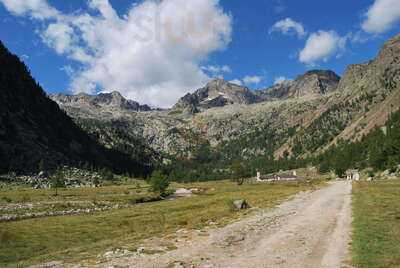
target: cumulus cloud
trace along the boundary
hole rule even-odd
[[[45,29],[40,33],[44,43],[55,50],[58,54],[67,56],[81,64],[79,69],[74,70],[70,89],[76,93],[81,92],[94,93],[104,90],[119,90],[125,96],[154,106],[169,107],[182,95],[203,85],[210,78],[202,68],[201,64],[211,53],[225,48],[231,42],[232,18],[221,7],[218,0],[193,0],[189,2],[185,0],[167,0],[161,1],[145,0],[139,4],[132,5],[125,15],[119,16],[107,0],[89,0],[88,6],[93,12],[75,12],[71,14],[64,14],[52,7],[44,0],[0,0],[10,12],[16,15],[26,15],[45,22]],[[227,72],[228,67],[221,67],[220,71]]]
[[[68,24],[62,23],[53,23],[55,24],[50,24],[47,28],[42,34],[42,38],[43,40],[48,46],[53,47],[58,54],[68,53],[71,49],[71,45],[73,45],[73,35],[74,31],[72,27],[71,28]]]
[[[244,84],[259,84],[263,79],[263,77],[259,76],[245,76],[243,79]]]
[[[290,18],[286,18],[275,23],[271,28],[269,32],[270,34],[277,31],[287,35],[291,35],[296,34],[300,38],[306,35],[306,32],[303,25],[300,23],[295,21]]]
[[[306,64],[314,64],[318,61],[322,60],[327,61],[331,56],[340,54],[345,48],[347,38],[339,36],[336,32],[332,31],[320,31],[311,34],[306,42],[305,47],[300,51],[299,58],[300,61]]]
[[[384,32],[390,29],[395,24],[400,21],[400,0],[376,0],[371,7],[370,7],[365,15],[366,18],[362,24],[362,29],[366,32],[375,34],[379,34]]]

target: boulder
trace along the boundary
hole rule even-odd
[[[241,200],[237,200],[233,201],[233,205],[235,210],[240,211],[238,210],[242,210],[250,208],[250,207],[247,202],[246,200],[242,199]]]
[[[192,195],[192,191],[184,188],[179,188],[181,189],[177,189],[175,192],[175,196],[180,197],[188,197]]]
[[[140,253],[144,253],[145,249],[144,247],[140,247],[137,249],[137,253],[142,254]]]
[[[43,179],[48,177],[48,176],[47,172],[43,171],[40,171],[37,176],[37,178],[39,178]]]

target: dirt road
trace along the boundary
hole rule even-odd
[[[220,267],[250,267],[254,268],[261,267],[347,267],[349,235],[351,220],[351,182],[333,182],[327,187],[313,192],[301,193],[269,212],[261,212],[222,228],[210,229],[205,232],[194,232],[183,231],[172,240],[178,249],[161,254],[136,254],[132,256],[111,259],[99,266],[106,267],[161,267],[201,267],[205,268]]]

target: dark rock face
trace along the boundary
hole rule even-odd
[[[42,161],[50,168],[62,165],[76,165],[87,164],[107,167],[117,170],[126,166],[132,165],[133,169],[140,170],[144,168],[138,163],[131,162],[127,155],[105,149],[80,128],[59,108],[57,104],[48,98],[43,90],[31,76],[26,66],[0,42],[0,160],[0,172],[14,171],[19,172],[38,172],[38,164]]]
[[[101,93],[97,95],[90,95],[82,93],[75,95],[58,94],[50,95],[50,99],[51,98],[58,103],[63,106],[70,106],[78,108],[99,109],[104,109],[117,110],[115,109],[130,111],[149,111],[152,109],[146,105],[141,105],[137,102],[132,100],[128,100],[123,97],[119,92],[115,91],[110,93]]]

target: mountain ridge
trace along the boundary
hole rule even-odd
[[[142,105],[137,102],[133,100],[127,99],[122,96],[120,92],[116,91],[113,91],[109,93],[100,93],[96,95],[92,95],[83,93],[80,93],[76,95],[72,95],[60,93],[56,94],[51,94],[49,97],[58,103],[62,105],[68,105],[74,107],[81,108],[85,107],[99,109],[103,108],[127,110],[132,111],[151,111],[152,109],[147,105]]]
[[[221,107],[234,104],[253,104],[262,102],[282,99],[306,97],[316,97],[334,92],[341,78],[334,72],[330,70],[311,70],[299,76],[294,80],[288,80],[261,90],[256,90],[230,82],[220,78],[215,78],[211,80],[203,87],[198,89],[192,93],[188,93],[179,99],[175,105],[168,110],[179,111],[190,114],[201,112],[210,108]],[[61,106],[82,109],[98,109],[123,110],[137,112],[145,112],[154,110],[145,104],[140,104],[134,100],[124,98],[118,90],[107,93],[102,92],[98,94],[92,95],[84,93],[73,95],[62,93],[50,94],[49,97],[55,101]]]

